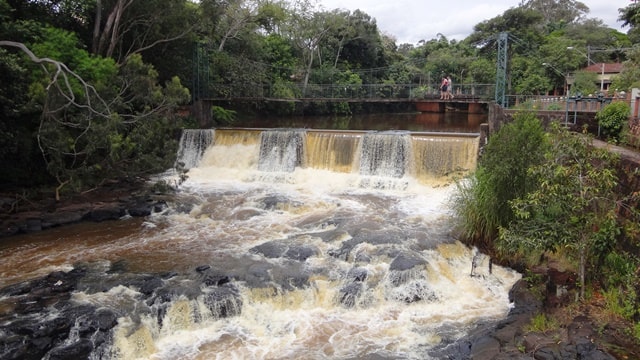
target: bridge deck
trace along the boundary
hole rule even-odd
[[[341,98],[331,97],[321,98],[317,97],[309,98],[281,98],[259,97],[228,97],[202,98],[201,101],[258,101],[281,102],[359,102],[382,103],[416,102],[426,102],[449,103],[453,102],[464,103],[487,103],[476,96],[470,96],[460,95],[451,100],[443,100],[436,97],[414,98]]]

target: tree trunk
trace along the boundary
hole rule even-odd
[[[586,263],[585,265],[586,259],[586,254],[585,256],[586,249],[583,247],[581,247],[579,252],[580,252],[579,276],[580,280],[579,279],[580,291],[580,300],[584,300],[585,292],[585,279]],[[583,245],[585,240],[583,238]]]
[[[100,32],[102,13],[102,4],[101,0],[96,0],[96,11],[94,27],[93,31],[92,44],[92,54],[99,54],[99,48],[98,48],[100,36]]]
[[[312,48],[310,52],[310,57],[309,61],[307,65],[307,68],[305,72],[305,77],[304,79],[302,93],[304,97],[306,95],[306,91],[312,67],[314,55],[314,52]]]

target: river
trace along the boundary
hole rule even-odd
[[[119,317],[106,345],[92,351],[91,359],[426,359],[432,349],[454,343],[477,325],[496,322],[505,317],[511,306],[507,293],[520,276],[516,271],[490,264],[490,258],[458,242],[453,235],[449,199],[456,190],[454,180],[473,170],[477,153],[476,120],[448,120],[452,127],[433,128],[440,121],[422,120],[423,125],[400,126],[390,125],[372,132],[357,128],[344,131],[309,129],[297,123],[280,130],[266,130],[263,122],[242,125],[252,128],[184,131],[178,161],[187,171],[185,180],[172,170],[156,178],[180,186],[165,210],[143,219],[125,217],[120,221],[96,224],[85,223],[7,239],[0,243],[0,287],[82,265],[90,269],[93,284],[73,293],[72,301],[115,311]],[[126,285],[131,274],[172,274],[163,278],[163,286],[173,289],[150,300],[139,287]],[[222,306],[212,306],[210,294],[224,286],[235,295]],[[205,275],[224,280],[210,287],[194,281]]]

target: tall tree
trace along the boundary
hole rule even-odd
[[[543,25],[554,29],[558,24],[568,24],[577,22],[583,20],[589,12],[589,7],[580,1],[570,0],[523,0],[520,6],[522,8],[535,11],[541,14],[543,19]]]
[[[302,55],[302,62],[305,69],[301,71],[303,74],[303,81],[302,90],[304,94],[308,85],[315,59],[321,60],[319,52],[320,46],[323,41],[333,29],[336,23],[330,20],[334,19],[330,13],[317,11],[312,3],[305,1],[297,1],[293,6],[291,10],[291,16],[287,25],[283,30],[286,37],[290,39]]]
[[[640,41],[640,4],[635,1],[623,8],[618,9],[620,15],[619,16],[618,20],[623,22],[621,27],[629,27],[628,34],[632,42],[636,43]]]
[[[114,58],[119,63],[124,62],[129,55],[140,53],[162,44],[183,38],[195,28],[194,21],[187,0],[149,0],[144,2],[132,0],[97,0],[93,25],[93,32],[91,49],[93,54]]]

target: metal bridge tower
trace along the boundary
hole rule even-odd
[[[202,43],[196,43],[193,55],[193,83],[192,98],[193,102],[200,99],[208,97],[210,89],[210,60],[208,46]]]
[[[508,33],[503,32],[498,35],[498,39],[497,68],[496,78],[495,99],[496,103],[503,107],[503,108],[507,106],[505,94],[506,88],[507,60],[508,46],[507,47],[508,39]]]

